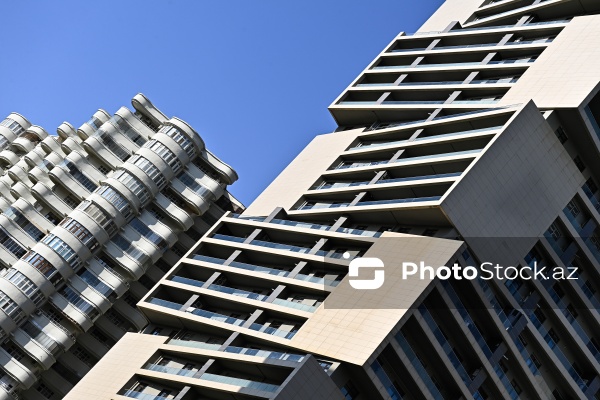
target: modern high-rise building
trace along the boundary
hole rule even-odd
[[[400,33],[328,108],[340,127],[333,133],[317,136],[243,213],[227,213],[137,305],[151,323],[141,334],[126,334],[65,398],[70,399],[216,400],[385,399],[599,399],[600,391],[600,97],[600,3],[596,0],[448,0],[415,34]],[[486,261],[515,267],[544,266],[574,276],[572,280],[515,279],[493,280],[482,279],[445,280],[402,276],[402,262],[422,263],[428,266],[479,266]],[[356,257],[381,259],[386,279],[378,290],[356,290],[352,285],[348,263]],[[358,275],[362,280],[374,275],[364,270]]]
[[[134,306],[180,258],[225,212],[242,210],[241,206],[226,190],[237,178],[236,173],[207,150],[202,139],[185,121],[165,116],[144,96],[138,93],[132,101],[135,112],[123,107],[112,116],[102,109],[78,129],[65,122],[58,129],[58,136],[53,136],[15,112],[0,123],[0,281],[0,399],[27,399],[62,398],[97,361],[128,331],[138,332],[149,322]]]

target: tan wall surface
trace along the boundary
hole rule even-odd
[[[577,107],[581,104],[600,81],[600,70],[598,66],[600,62],[600,15],[577,17],[572,20],[502,99],[500,105],[524,103],[532,98],[539,108],[560,108]]]
[[[474,165],[442,201],[443,210],[469,244],[480,257],[482,262],[496,262],[506,265],[513,265],[531,249],[539,237],[550,225],[585,180],[578,170],[571,158],[535,105],[531,101],[497,138]]]
[[[252,216],[267,216],[277,207],[282,207],[287,210],[292,207],[321,175],[350,144],[364,128],[321,135],[314,138],[305,148],[276,178],[242,214]]]
[[[95,399],[102,400],[115,399],[117,393],[127,382],[148,360],[169,337],[141,334],[127,333],[96,365],[68,394],[64,399],[69,400]]]
[[[417,263],[422,261],[435,268],[441,265],[447,265],[463,242],[395,233],[385,232],[366,253],[363,257],[378,257],[385,263],[385,283],[381,288],[374,290],[358,290],[351,287],[346,276],[322,305],[292,339],[290,345],[306,351],[331,357],[359,365],[363,365],[405,314],[429,285],[430,280],[410,279],[402,280],[400,266],[403,261]]]

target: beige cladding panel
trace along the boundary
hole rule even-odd
[[[575,17],[507,93],[500,102],[501,105],[524,103],[532,98],[539,108],[561,108],[578,107],[594,89],[600,81],[600,70],[598,66],[600,62],[600,15]]]
[[[269,215],[277,206],[289,210],[315,182],[331,165],[342,152],[354,141],[358,134],[362,132],[363,128],[341,132],[319,135],[308,144],[304,149],[276,178],[245,211],[243,215],[262,216]]]
[[[114,399],[116,394],[124,386],[158,349],[160,345],[164,343],[167,337],[141,334],[127,333],[94,367],[66,396],[64,400],[79,400],[83,399],[106,400]]]
[[[401,272],[402,262],[424,263],[434,268],[448,264],[463,242],[435,238],[385,232],[366,253],[363,257],[376,257],[384,262],[385,282],[381,288],[373,290],[358,290],[350,287],[348,275],[292,339],[291,346],[316,354],[319,354],[362,366],[410,308],[424,292],[430,283],[428,279],[422,280],[417,277],[403,280]],[[373,277],[366,270],[364,280]]]
[[[453,21],[457,21],[463,24],[484,1],[482,0],[446,0],[430,18],[419,28],[419,32],[440,31],[444,29]]]
[[[519,113],[457,184],[442,202],[442,209],[468,243],[479,257],[481,262],[491,262],[503,265],[515,265],[531,248],[565,206],[585,180],[549,125],[531,101]]]

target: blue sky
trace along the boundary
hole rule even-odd
[[[0,65],[0,118],[15,110],[51,133],[65,120],[78,127],[100,107],[112,113],[123,105],[130,106],[130,100],[138,92],[145,93],[166,115],[179,117],[190,123],[204,138],[208,148],[238,171],[240,179],[230,191],[247,205],[252,201],[316,134],[331,132],[336,126],[327,109],[329,104],[400,31],[414,32],[443,0],[320,0],[291,1],[259,0],[208,1],[204,0],[51,1],[26,1],[4,3],[0,37],[3,53]]]

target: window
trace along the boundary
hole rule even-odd
[[[45,235],[39,228],[29,221],[29,219],[17,209],[13,207],[9,207],[8,209],[4,211],[4,215],[15,222],[18,226],[22,228],[24,232],[28,234],[32,239],[37,242]]]
[[[514,390],[517,394],[518,395],[522,393],[522,389],[521,388],[518,384],[515,379],[512,379],[511,382],[511,384]]]
[[[564,144],[568,139],[568,138],[565,131],[562,126],[559,126],[555,131],[555,133],[561,144]]]
[[[75,251],[66,243],[61,239],[53,234],[49,234],[41,241],[56,252],[64,261],[70,265],[73,270],[77,270],[81,265],[81,260]]]
[[[103,165],[99,165],[98,168],[98,169],[102,174],[107,175],[111,170],[107,167]]]
[[[0,245],[15,256],[17,258],[21,258],[26,252],[25,248],[19,243],[10,235],[8,233],[4,228],[0,227]]]
[[[153,329],[150,334],[153,335],[159,335],[162,330],[162,329],[163,328],[157,327]]]
[[[142,204],[146,204],[150,199],[150,194],[146,188],[139,179],[127,171],[121,169],[116,172],[111,178],[115,179],[122,183],[125,186],[139,199]]]
[[[70,195],[68,195],[64,198],[64,202],[71,208],[75,208],[79,203],[79,201],[75,199]]]
[[[518,336],[518,340],[519,339],[523,346],[527,346],[528,343],[522,334],[519,334]]]
[[[12,342],[8,342],[1,346],[5,351],[18,361],[19,361],[25,357],[25,353],[17,346],[13,343]]]
[[[434,236],[437,232],[439,230],[435,229],[426,229],[423,234],[425,236],[430,236],[430,237]]]
[[[178,158],[170,149],[160,142],[156,140],[151,140],[143,146],[153,151],[169,165],[173,171],[173,172],[177,173],[182,167],[180,160]]]
[[[37,253],[30,251],[24,256],[24,261],[28,263],[35,268],[47,278],[51,282],[55,285],[59,283],[62,279],[62,278],[55,267],[43,257]]]
[[[181,182],[194,192],[200,196],[203,196],[208,193],[211,193],[209,189],[208,189],[196,182],[197,181],[184,171],[182,171],[177,177]]]
[[[115,224],[109,214],[103,209],[96,204],[91,201],[87,200],[78,205],[77,209],[84,212],[100,225],[111,237],[115,233],[117,229]]]
[[[44,315],[54,322],[55,322],[59,324],[62,322],[63,318],[61,314],[54,309],[50,308],[51,309],[43,310]]]
[[[136,307],[138,300],[136,299],[128,292],[123,297],[124,302],[130,306],[134,308],[136,308]]]
[[[84,188],[90,192],[92,192],[97,189],[97,184],[95,183],[84,174],[80,170],[74,163],[68,160],[64,160],[61,167],[69,172],[70,175],[81,184]]]
[[[172,126],[165,126],[159,130],[159,133],[163,133],[172,138],[187,154],[191,159],[195,158],[196,154],[195,148],[192,141],[185,135],[180,132],[179,130]]]
[[[54,396],[54,392],[43,383],[40,383],[36,388],[36,389],[40,394],[48,399],[52,399]]]
[[[108,337],[97,328],[93,327],[89,332],[92,337],[102,344],[107,347],[109,347],[115,344],[115,341],[111,339]]]
[[[116,326],[119,327],[124,327],[128,325],[124,318],[120,316],[117,312],[112,309],[110,309],[104,314],[107,319]]]
[[[141,235],[157,246],[160,250],[161,249],[168,247],[168,243],[164,238],[157,234],[153,231],[143,222],[139,218],[135,218],[130,222],[130,226]]]
[[[555,221],[548,229],[548,232],[552,237],[555,240],[559,240],[562,236],[562,234]]]
[[[542,366],[541,362],[537,359],[533,353],[532,353],[530,357],[531,360],[538,369]]]
[[[90,250],[92,252],[99,247],[99,243],[89,230],[80,223],[72,218],[68,217],[60,223],[61,227],[68,231]]]
[[[24,294],[33,301],[36,305],[40,303],[44,298],[43,294],[37,290],[38,288],[33,281],[32,281],[23,274],[14,268],[10,268],[5,275],[5,279],[12,283],[16,287]]]
[[[64,286],[58,293],[60,294],[75,307],[85,314],[91,319],[93,319],[99,315],[99,311],[88,301],[86,300],[78,293],[69,286]]]
[[[548,331],[548,335],[552,341],[556,344],[560,342],[560,339],[554,330],[552,328]]]
[[[25,130],[19,123],[14,120],[10,118],[5,118],[1,123],[0,121],[0,126],[4,126],[8,128],[17,136],[21,135]]]
[[[133,142],[138,145],[143,145],[146,141],[126,120],[118,115],[114,115],[109,121],[119,131]]]
[[[127,199],[114,189],[108,186],[103,185],[95,192],[112,204],[125,218],[129,217],[131,213],[131,207]]]
[[[542,323],[546,320],[546,316],[545,315],[539,306],[539,304],[534,312],[535,317],[539,320],[540,323]]]
[[[576,156],[573,160],[573,161],[577,167],[580,172],[585,170],[586,168],[585,164],[583,162],[579,156]]]
[[[154,164],[144,157],[139,155],[134,155],[130,161],[132,163],[146,173],[148,176],[157,186],[160,189],[164,188],[167,182],[164,176],[160,171]]]
[[[2,291],[0,289],[0,308],[10,317],[18,324],[25,316],[23,314],[21,309],[18,304]]]
[[[573,200],[572,200],[567,204],[567,208],[573,217],[577,217],[580,213],[580,210]]]
[[[78,345],[76,345],[71,351],[76,357],[87,365],[91,367],[95,364],[95,360],[93,356],[86,350],[82,347]]]
[[[44,215],[45,218],[54,225],[58,224],[61,220],[62,218],[59,217],[54,214],[54,213],[50,211]]]
[[[356,398],[358,396],[359,392],[351,382],[348,382],[340,389],[343,395],[346,400],[352,400]]]

